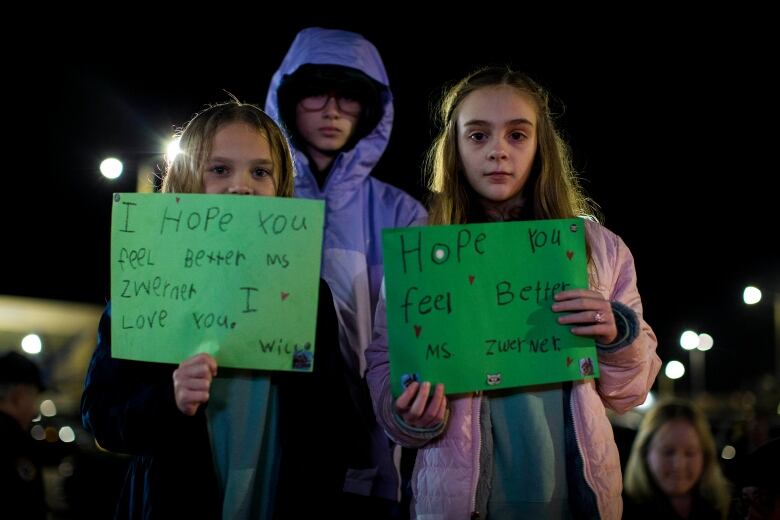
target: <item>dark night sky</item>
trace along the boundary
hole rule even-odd
[[[676,341],[684,327],[711,333],[716,345],[707,355],[708,383],[716,389],[736,388],[773,366],[772,290],[780,292],[773,225],[778,188],[776,159],[777,121],[776,43],[755,22],[735,21],[744,36],[735,38],[735,28],[724,23],[690,33],[686,24],[640,29],[638,23],[605,29],[551,27],[550,33],[503,29],[479,32],[415,23],[403,27],[314,18],[255,28],[257,39],[243,29],[238,42],[227,38],[238,26],[204,31],[202,48],[188,43],[169,60],[164,52],[174,44],[134,33],[131,44],[111,45],[102,34],[84,34],[51,45],[46,53],[11,64],[15,96],[5,98],[10,110],[5,128],[35,142],[21,142],[6,152],[9,182],[3,191],[3,294],[98,303],[108,299],[110,193],[134,190],[133,161],[152,158],[160,149],[159,142],[209,102],[225,101],[225,89],[243,100],[263,105],[268,84],[297,30],[310,24],[356,30],[374,42],[385,60],[396,102],[396,117],[391,142],[377,176],[422,197],[420,162],[431,137],[430,106],[442,84],[486,63],[508,63],[531,74],[556,96],[562,131],[573,148],[575,164],[585,179],[585,189],[601,205],[607,227],[621,235],[635,255],[646,317],[659,335],[661,358],[686,359]],[[130,171],[118,182],[103,180],[97,169],[100,160],[109,154],[124,158]],[[751,282],[765,289],[765,303],[750,309],[741,303],[741,288]]]

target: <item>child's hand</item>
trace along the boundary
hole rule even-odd
[[[603,345],[609,345],[617,338],[617,330],[610,302],[602,297],[598,292],[584,289],[577,289],[560,292],[554,295],[555,302],[552,306],[553,312],[571,312],[558,318],[558,324],[582,324],[572,328],[571,332],[576,335],[591,337]]]
[[[173,372],[174,392],[177,406],[182,413],[190,416],[194,415],[200,405],[208,401],[211,381],[217,372],[217,364],[215,359],[207,353],[199,353],[181,362],[178,368]]]
[[[444,384],[437,384],[433,395],[429,402],[430,382],[412,382],[396,400],[395,405],[396,411],[406,424],[418,428],[431,428],[441,423],[444,419],[447,404],[447,400],[444,394]]]

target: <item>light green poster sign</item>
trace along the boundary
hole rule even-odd
[[[196,353],[207,352],[215,356],[221,367],[312,371],[317,309],[324,212],[324,202],[300,199],[194,194],[150,194],[114,193],[112,217],[111,262],[112,316],[112,349],[114,357],[137,360],[176,363]]]
[[[394,395],[399,395],[406,384],[413,380],[444,383],[447,394],[558,382],[599,376],[594,340],[571,335],[570,326],[559,325],[551,308],[554,294],[568,289],[588,287],[586,262],[584,221],[577,219],[539,221],[424,227],[384,230],[383,239],[392,386]]]

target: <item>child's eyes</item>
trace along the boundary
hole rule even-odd
[[[222,176],[230,174],[230,169],[226,166],[221,165],[211,166],[208,171],[216,175]],[[272,175],[271,170],[264,168],[256,168],[252,170],[252,176],[256,178],[262,178],[267,177]]]
[[[467,136],[469,139],[476,142],[482,142],[487,141],[489,137],[487,133],[483,132],[473,132]],[[529,137],[523,132],[519,131],[513,131],[508,134],[509,140],[516,142],[520,142],[525,140]]]

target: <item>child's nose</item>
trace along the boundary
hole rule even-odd
[[[233,194],[248,195],[252,194],[252,190],[247,182],[243,179],[239,177],[234,183],[229,186],[228,191],[229,194]]]
[[[340,111],[337,98],[334,96],[329,96],[323,109],[326,114],[338,115]]]
[[[252,184],[252,172],[247,171],[233,177],[231,184],[228,189],[228,193],[231,194],[250,195],[253,193]]]
[[[495,146],[489,153],[488,159],[492,160],[507,159],[507,154],[503,147]]]

